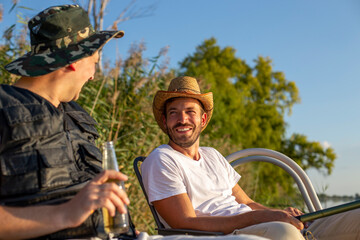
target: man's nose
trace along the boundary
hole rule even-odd
[[[186,113],[187,112],[180,112],[178,118],[178,122],[183,123],[185,123],[187,121],[188,117]]]

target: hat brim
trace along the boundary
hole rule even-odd
[[[205,124],[202,128],[202,132],[205,129],[209,122],[212,116],[213,110],[213,96],[212,92],[210,92],[202,94],[196,94],[183,92],[179,92],[175,91],[176,92],[168,91],[158,91],[155,96],[154,98],[153,105],[153,112],[155,119],[160,127],[164,133],[167,133],[166,127],[164,125],[162,116],[164,112],[164,106],[166,101],[172,98],[191,98],[199,100],[202,104],[204,108],[204,110],[207,114],[207,120]]]
[[[66,48],[53,51],[49,49],[40,53],[34,54],[33,52],[29,52],[16,60],[5,66],[6,70],[14,74],[22,76],[39,76],[47,74],[68,65],[81,59],[92,55],[98,50],[102,48],[107,42],[113,38],[120,38],[124,36],[124,31],[101,31],[95,33],[87,38],[81,41],[76,44],[70,45]]]

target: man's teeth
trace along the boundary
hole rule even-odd
[[[190,130],[190,128],[184,128],[183,129],[179,129],[177,130],[181,132]]]

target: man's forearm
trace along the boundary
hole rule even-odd
[[[252,209],[255,210],[262,210],[271,209],[261,204],[256,202],[253,202],[251,203],[246,204]]]
[[[239,229],[260,223],[269,221],[270,220],[264,216],[266,215],[270,215],[261,210],[259,211],[252,211],[237,215],[231,216],[215,216],[193,217],[189,218],[177,226],[171,226],[174,228],[192,229],[206,231],[222,232],[228,234],[232,232],[236,229]]]
[[[184,221],[171,227],[175,228],[192,229],[196,230],[209,231],[222,232],[228,234],[232,232],[236,229],[240,229],[246,227],[257,224],[274,221],[280,221],[289,223],[300,229],[304,226],[299,225],[298,221],[294,218],[284,211],[264,210],[256,210],[233,216],[215,216],[193,217],[188,218]]]
[[[40,236],[48,234],[66,228],[65,221],[63,221],[61,205],[55,206],[45,206],[23,207],[10,207],[0,206],[0,239],[18,239],[31,238]]]
[[[233,230],[256,224],[244,215],[244,218],[239,218],[237,214],[237,216],[214,216],[192,217],[188,218],[184,221],[182,221],[177,224],[171,226],[172,228],[189,229],[199,230],[203,231],[222,232],[226,234],[230,234]],[[246,220],[245,222],[245,218],[247,218]]]

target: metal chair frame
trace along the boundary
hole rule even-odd
[[[317,195],[311,182],[304,170],[293,160],[285,155],[279,152],[273,150],[261,148],[251,148],[238,151],[226,156],[226,158],[231,165],[235,168],[241,164],[249,162],[267,162],[272,163],[284,169],[287,173],[291,175],[295,181],[310,212],[322,210],[322,207]]]

